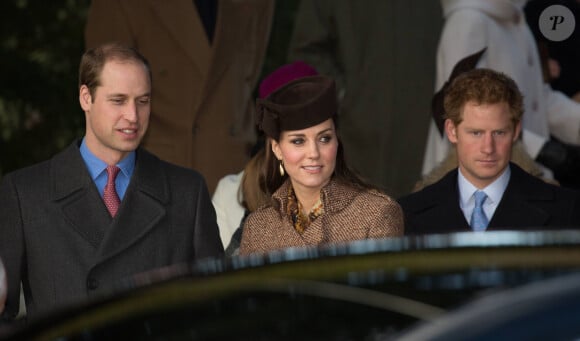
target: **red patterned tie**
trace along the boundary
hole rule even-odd
[[[108,177],[107,183],[104,189],[103,198],[105,205],[113,218],[116,214],[120,204],[120,200],[116,190],[115,180],[120,170],[120,168],[114,165],[110,166],[107,166],[106,170]]]

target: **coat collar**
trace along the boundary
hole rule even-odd
[[[545,225],[550,218],[549,213],[536,206],[532,202],[543,201],[550,201],[555,199],[554,193],[549,186],[544,186],[540,180],[528,174],[514,163],[510,163],[511,173],[509,183],[495,212],[490,222],[488,230],[496,230],[509,228],[536,227]],[[419,201],[414,210],[411,214],[424,214],[422,221],[435,221],[444,222],[445,226],[441,226],[436,233],[464,231],[470,231],[469,225],[459,207],[459,194],[457,182],[458,170],[454,169],[448,173],[438,182],[426,188],[423,195],[416,196]]]
[[[50,163],[51,199],[60,209],[67,222],[89,243],[96,249],[102,239],[111,219],[102,201],[95,185],[85,165],[79,150],[80,139],[51,159]]]
[[[333,179],[331,179],[328,184],[321,189],[321,200],[323,204],[325,212],[331,214],[341,210],[348,206],[360,191],[345,185]],[[287,194],[291,183],[288,178],[272,196],[276,208],[280,214],[282,216],[286,215],[286,209],[288,202]]]
[[[214,36],[212,44],[210,45],[198,12],[191,0],[178,0],[174,1],[156,0],[148,0],[153,10],[157,15],[164,26],[168,29],[171,34],[198,68],[201,74],[206,81],[203,93],[210,93],[220,80],[231,64],[232,54],[236,53],[231,47],[240,45],[238,32],[234,29],[240,25],[247,25],[249,19],[252,15],[253,7],[240,2],[232,1],[220,1],[217,10]],[[241,22],[235,18],[241,18]]]
[[[551,187],[545,184],[540,180],[530,175],[515,164],[510,164],[512,173],[507,187],[494,215],[490,221],[491,230],[495,229],[494,226],[505,228],[515,223],[519,227],[528,227],[532,228],[546,225],[550,217],[549,213],[533,204],[534,202],[555,200],[555,194]]]
[[[50,164],[51,198],[60,208],[62,213],[71,226],[96,249],[98,256],[101,260],[111,257],[127,248],[154,227],[166,214],[165,205],[169,202],[170,198],[168,181],[166,172],[159,159],[142,149],[137,150],[135,170],[120,208],[115,219],[110,217],[81,157],[78,147],[80,141],[76,141],[52,159]]]
[[[212,53],[212,49],[207,38],[203,25],[192,1],[188,0],[164,1],[166,0],[148,0],[153,12],[158,16],[160,21],[178,43],[187,55],[197,67],[203,78],[207,78],[211,63]],[[219,18],[219,9],[222,4],[221,1],[218,7],[218,20]],[[216,25],[216,39],[218,34],[218,25]]]
[[[51,198],[55,201],[61,200],[72,195],[76,192],[94,185],[87,170],[79,150],[80,140],[76,140],[70,146],[54,157],[51,161]],[[157,158],[143,149],[139,148],[136,155],[136,165],[133,177],[130,183],[130,188],[136,183],[138,189],[164,203],[169,200],[169,193],[167,181],[158,181],[166,174],[159,174],[161,165]],[[134,182],[133,178],[140,179]],[[66,181],[59,181],[62,179],[66,179]]]
[[[142,149],[138,149],[135,170],[124,199],[117,215],[113,220],[99,247],[99,258],[102,262],[128,248],[155,227],[166,215],[166,207],[170,199],[168,179],[165,169],[158,158]]]
[[[459,205],[458,171],[457,168],[447,173],[439,182],[425,188],[422,195],[414,196],[418,201],[414,211],[407,213],[423,215],[422,221],[439,222],[446,222],[437,229],[436,233],[442,233],[462,231],[469,231],[471,230]],[[426,227],[416,226],[420,231],[413,232],[432,233],[427,225]]]
[[[92,184],[92,180],[85,166],[79,150],[81,140],[77,140],[64,150],[55,156],[51,161],[50,173],[51,183],[51,197],[53,201],[58,201],[70,196]],[[61,179],[66,179],[66,181],[61,181]]]

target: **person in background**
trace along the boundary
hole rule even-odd
[[[250,151],[256,141],[255,122],[253,118],[254,91],[259,78],[268,45],[275,4],[272,0],[91,0],[85,31],[85,38],[87,49],[113,40],[135,47],[151,62],[152,73],[156,83],[153,94],[156,99],[152,104],[151,119],[152,125],[143,141],[143,146],[162,159],[200,172],[207,182],[211,195],[214,191],[218,181],[227,174],[239,172],[250,158]]]
[[[433,96],[431,108],[433,118],[436,123],[439,130],[444,131],[445,114],[444,101],[444,95],[452,81],[459,75],[470,70],[473,70],[486,49],[482,49],[476,53],[468,56],[460,60],[454,67],[450,75],[450,79],[446,81],[442,88]],[[447,155],[439,164],[426,175],[421,178],[416,184],[413,192],[417,191],[425,187],[438,181],[450,171],[457,168],[458,163],[456,150],[452,148],[448,150]],[[533,175],[541,178],[545,181],[558,184],[551,178],[542,178],[543,174],[542,170],[527,153],[524,148],[520,138],[512,145],[511,157],[510,161],[514,163],[527,172]]]
[[[148,61],[134,49],[120,44],[107,44],[86,51],[82,56],[79,71],[79,101],[86,120],[85,135],[49,160],[5,175],[0,184],[0,255],[6,267],[8,294],[2,320],[14,320],[19,310],[20,289],[22,283],[28,319],[113,291],[122,280],[135,274],[170,265],[223,255],[215,214],[204,179],[198,172],[165,162],[139,147],[148,127],[152,94],[151,74]]]
[[[225,251],[227,257],[238,255],[243,231],[243,227],[249,214],[253,212],[263,205],[268,204],[270,195],[265,183],[264,165],[266,153],[263,146],[254,157],[248,163],[244,169],[239,189],[242,198],[241,205],[244,209],[244,213],[240,220],[238,227],[234,232]]]
[[[302,0],[297,10],[294,28],[289,44],[288,55],[289,60],[303,60],[313,66],[321,73],[335,79],[339,96],[339,112],[340,136],[350,166],[368,182],[397,197],[410,192],[413,184],[421,173],[421,165],[429,123],[429,119],[425,114],[429,109],[429,99],[433,93],[435,66],[433,62],[442,21],[438,15],[439,7],[437,1],[409,0],[368,1],[352,0]]]
[[[244,191],[255,199],[258,195],[256,194],[252,195],[254,189],[248,184],[244,186],[242,183],[247,170],[257,170],[256,164],[262,162],[264,145],[263,138],[260,137],[252,153],[252,159],[240,173],[227,175],[219,181],[212,198],[212,202],[216,211],[217,217],[217,221],[222,241],[225,248],[229,246],[231,238],[241,225],[240,222],[246,215],[249,207],[243,203],[249,199],[244,195]],[[265,98],[271,93],[292,80],[302,77],[317,75],[318,73],[313,67],[302,61],[294,61],[294,62],[280,66],[261,81],[259,88],[259,98]],[[246,180],[254,179],[257,176],[253,174],[248,176]],[[239,237],[233,244],[239,245]],[[257,180],[249,183],[258,183]],[[252,194],[247,192],[252,190]]]
[[[239,254],[263,253],[288,247],[315,246],[371,238],[379,238],[399,236],[403,234],[403,220],[401,208],[392,198],[366,184],[348,168],[336,126],[337,102],[335,83],[331,78],[319,75],[297,79],[277,90],[266,98],[257,100],[257,120],[259,127],[267,136],[264,169],[267,192],[272,194],[269,203],[250,214],[244,224]]]
[[[420,173],[429,121],[429,100],[433,93],[436,47],[442,21],[438,15],[439,7],[437,1],[411,0],[362,1],[358,0],[306,0],[299,3],[289,47],[288,60],[303,60],[312,65],[321,73],[335,79],[339,96],[339,108],[338,119],[341,129],[341,139],[350,167],[370,183],[397,197],[409,193]]]
[[[561,93],[552,89],[544,80],[541,62],[534,37],[526,22],[523,10],[526,0],[440,0],[445,21],[440,38],[437,54],[436,90],[440,89],[448,78],[454,65],[461,59],[486,47],[487,49],[476,66],[503,72],[515,81],[524,97],[524,114],[522,120],[522,141],[525,150],[542,168],[544,178],[556,178],[563,186],[580,187],[580,104]],[[427,174],[446,157],[450,144],[445,134],[437,129],[436,123],[432,120],[429,130],[423,163],[423,175]]]
[[[505,74],[488,69],[479,68],[461,74],[454,79],[445,93],[444,101],[445,115],[445,131],[457,154],[458,167],[448,173],[440,180],[422,190],[399,199],[405,215],[405,234],[422,234],[509,229],[519,230],[580,227],[580,193],[547,183],[529,174],[510,161],[513,146],[520,135],[524,108],[523,98],[515,82]]]

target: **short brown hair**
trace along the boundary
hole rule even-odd
[[[508,104],[514,126],[521,120],[523,113],[523,97],[516,84],[512,79],[503,73],[488,69],[481,68],[468,71],[455,78],[445,93],[444,102],[445,113],[444,118],[449,119],[456,125],[463,121],[462,110],[467,102],[472,101],[478,104],[493,104],[505,102]]]
[[[130,61],[140,63],[147,68],[150,84],[152,80],[152,76],[149,61],[135,49],[129,46],[118,43],[108,43],[88,50],[82,56],[79,68],[79,86],[86,85],[94,101],[95,92],[97,87],[101,85],[101,81],[100,77],[105,63],[111,60],[116,60],[125,62]]]

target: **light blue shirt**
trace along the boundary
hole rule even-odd
[[[107,174],[106,170],[107,164],[95,156],[88,148],[85,143],[85,139],[83,138],[80,148],[80,153],[95,184],[102,198],[104,189],[107,182]],[[133,151],[118,163],[116,164],[121,170],[117,176],[115,182],[117,193],[120,199],[122,200],[129,184],[135,165],[135,151]]]
[[[509,181],[511,173],[510,165],[508,165],[502,174],[496,180],[486,187],[482,189],[486,194],[487,198],[483,204],[483,209],[489,221],[491,221],[497,207],[502,198]],[[458,182],[460,207],[463,212],[467,222],[469,222],[475,206],[475,201],[474,194],[478,189],[465,178],[460,169],[458,169]]]

